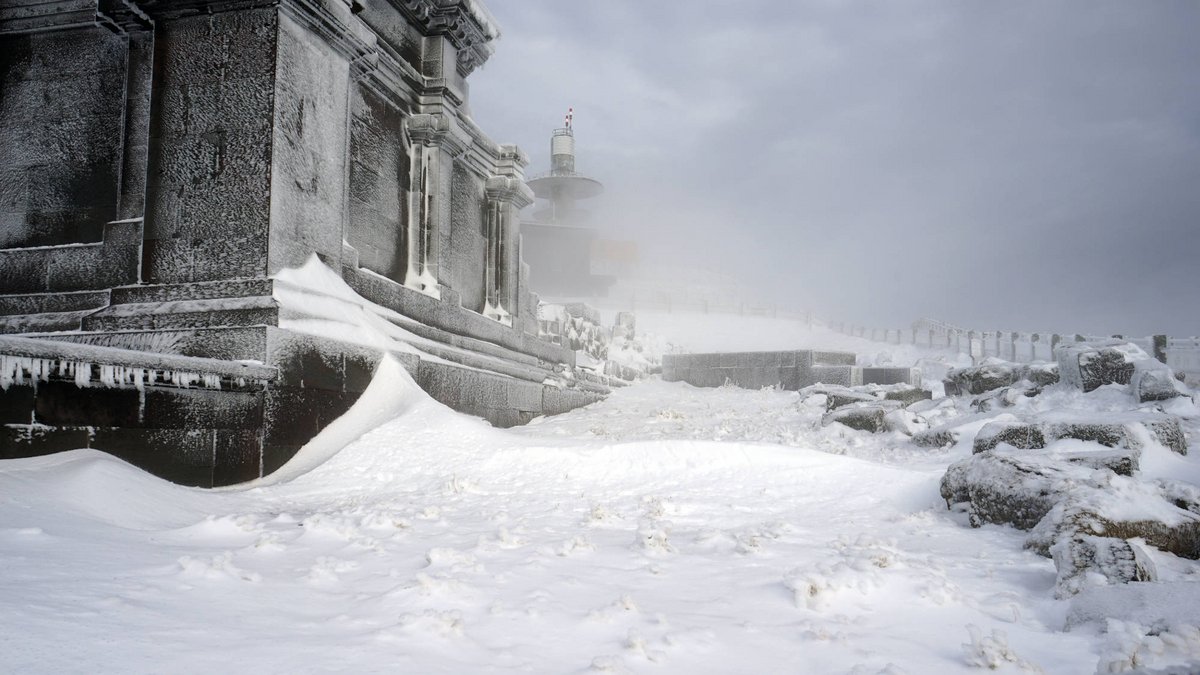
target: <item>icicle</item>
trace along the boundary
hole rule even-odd
[[[220,375],[210,374],[203,374],[203,385],[208,388],[213,389],[220,389],[221,378]]]
[[[75,367],[74,379],[76,387],[85,388],[90,386],[92,370],[92,364],[85,362],[76,362]]]

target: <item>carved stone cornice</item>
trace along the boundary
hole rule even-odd
[[[97,23],[97,0],[15,0],[0,4],[0,33],[22,33],[55,30],[94,25]]]
[[[153,30],[153,21],[138,6],[134,0],[8,0],[0,3],[0,33],[25,33],[94,26],[103,26],[117,33]]]
[[[393,4],[426,36],[445,36],[457,50],[457,71],[464,78],[487,60],[495,50],[491,43],[500,35],[499,29],[492,18],[486,14],[474,0],[392,0]]]
[[[201,15],[278,6],[282,0],[133,0],[140,10],[144,12],[153,19],[170,19]]]
[[[485,183],[485,195],[488,200],[492,200],[509,203],[518,209],[525,207],[534,202],[534,195],[532,191],[519,177],[505,176],[489,176]]]
[[[451,118],[446,115],[437,113],[410,115],[405,121],[405,127],[408,134],[413,143],[443,149],[455,159],[467,150],[468,144],[459,135]]]
[[[99,0],[97,15],[98,20],[106,22],[117,31],[124,33],[140,31],[153,30],[154,22],[133,0]]]

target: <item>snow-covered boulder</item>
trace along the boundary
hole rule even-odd
[[[1064,537],[1049,548],[1057,571],[1055,595],[1060,598],[1074,596],[1088,586],[1122,584],[1131,582],[1154,581],[1158,578],[1153,562],[1140,546],[1121,538],[1084,535]]]
[[[1001,446],[995,450],[979,453],[950,465],[941,482],[940,491],[948,506],[964,505],[970,517],[971,524],[976,527],[985,523],[1006,524],[1025,530],[1033,529],[1063,498],[1063,494],[1071,483],[1087,483],[1094,480],[1095,470],[1067,462],[1042,452]]]
[[[1016,384],[987,392],[976,397],[971,403],[972,410],[979,412],[988,412],[1015,406],[1022,399],[1032,397],[1040,393],[1039,389],[1026,382],[1018,382]]]
[[[805,401],[815,396],[824,396],[827,412],[855,403],[874,402],[879,400],[878,396],[870,393],[847,387],[821,384],[823,385],[812,385],[805,387],[799,391],[801,401]]]
[[[1126,539],[1140,538],[1150,545],[1184,558],[1200,559],[1200,515],[1172,502],[1159,484],[1111,474],[1103,481],[1094,480],[1071,485],[1031,532],[1026,543],[1027,547],[1048,556],[1052,547],[1065,538],[1096,536]]]
[[[1001,443],[1020,449],[1039,449],[1045,447],[1045,438],[1039,424],[1019,421],[996,421],[987,423],[976,435],[973,446],[973,452],[977,454],[993,450]]]
[[[977,366],[949,370],[944,382],[947,395],[978,395],[1021,383],[1028,383],[1019,390],[1031,392],[1035,396],[1042,388],[1059,382],[1059,368],[1057,364],[1041,362],[1030,364],[1018,364],[990,358],[987,362]]]
[[[1041,388],[1055,384],[1060,381],[1060,370],[1058,364],[1053,362],[1037,362],[1029,364],[1022,365],[1021,380],[1029,382],[1036,387]]]
[[[884,393],[884,398],[887,400],[899,401],[905,407],[921,401],[932,400],[932,392],[921,388],[909,385],[897,385]]]
[[[947,395],[976,395],[1011,385],[1020,379],[1021,368],[1016,364],[1001,362],[995,362],[967,368],[953,369],[948,372],[944,384]]]
[[[1150,356],[1135,344],[1117,339],[1059,344],[1055,351],[1055,357],[1058,364],[1062,381],[1086,392],[1107,384],[1129,384],[1135,370],[1135,362],[1149,360]]]
[[[1130,383],[1131,392],[1141,403],[1167,400],[1175,397],[1190,396],[1188,389],[1178,379],[1170,367],[1154,359],[1135,362],[1135,370]]]
[[[879,433],[889,430],[887,418],[889,413],[900,410],[900,403],[892,401],[875,400],[870,402],[853,403],[828,412],[822,419],[822,425],[826,426],[836,422],[853,429],[875,433]]]
[[[1065,438],[1097,443],[1108,448],[1123,448],[1129,450],[1140,450],[1148,441],[1156,442],[1180,454],[1187,454],[1186,438],[1178,417],[1161,413],[1127,412],[1086,415],[1057,414],[1021,421],[995,421],[984,426],[975,437],[973,449],[977,453],[988,451],[1003,443],[1022,449],[1044,448],[1048,444]]]

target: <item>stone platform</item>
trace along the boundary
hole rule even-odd
[[[920,371],[913,368],[865,368],[857,366],[855,354],[846,352],[800,350],[796,351],[779,351],[708,353],[663,355],[663,380],[668,382],[681,381],[700,387],[717,387],[729,384],[744,388],[778,387],[785,390],[798,390],[818,383],[848,387],[870,384],[892,384],[903,383],[920,385]]]

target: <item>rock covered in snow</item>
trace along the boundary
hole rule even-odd
[[[991,450],[1003,443],[1022,449],[1037,449],[1057,440],[1072,439],[1097,443],[1108,448],[1121,448],[1139,451],[1147,441],[1154,441],[1180,454],[1187,454],[1186,438],[1178,417],[1159,413],[1131,412],[1099,415],[1080,415],[1060,414],[1021,421],[993,421],[984,426],[975,437],[974,452],[978,453]]]
[[[824,396],[826,409],[827,412],[855,403],[877,401],[878,397],[870,393],[847,387],[828,385],[811,385],[800,390],[800,397],[802,401],[815,396]]]
[[[1021,399],[1036,396],[1041,390],[1025,382],[1020,382],[1013,385],[990,391],[976,397],[971,403],[971,408],[978,412],[987,412],[1015,406]]]
[[[1011,385],[1020,380],[1020,367],[1015,364],[1003,362],[995,362],[977,366],[950,370],[947,374],[944,384],[948,395],[976,395]]]
[[[933,396],[931,391],[909,385],[897,385],[883,395],[886,400],[898,401],[905,407],[921,401],[932,400]]]
[[[1100,536],[1080,535],[1062,538],[1049,549],[1057,571],[1055,595],[1060,598],[1074,596],[1088,586],[1122,584],[1132,582],[1154,581],[1158,577],[1153,562],[1141,547],[1124,539]]]
[[[1048,556],[1052,546],[1065,538],[1084,536],[1113,537],[1123,539],[1140,538],[1151,546],[1184,558],[1200,559],[1200,515],[1173,504],[1159,484],[1109,474],[1107,479],[1069,485],[1059,500],[1033,529],[1027,541],[1027,547]]]
[[[1135,369],[1130,385],[1133,394],[1141,403],[1167,400],[1173,398],[1190,396],[1189,391],[1178,379],[1170,367],[1155,360],[1136,361]]]
[[[1092,341],[1060,344],[1055,351],[1055,358],[1058,363],[1062,380],[1086,393],[1106,384],[1129,384],[1135,369],[1134,362],[1151,359],[1138,345],[1118,339],[1114,340]]]
[[[977,366],[949,370],[944,381],[947,395],[977,395],[1028,381],[1028,386],[1021,389],[1037,392],[1044,387],[1057,383],[1059,379],[1059,370],[1057,364],[1040,362],[1029,364],[1018,364],[990,358],[986,363]]]
[[[833,410],[825,415],[822,420],[823,427],[836,422],[853,429],[873,433],[880,433],[888,430],[887,417],[889,413],[899,410],[901,405],[897,402],[876,400],[869,402],[853,403]]]
[[[1033,529],[1061,500],[1068,484],[1094,481],[1094,470],[1065,462],[1056,457],[1041,452],[1002,447],[974,455],[950,465],[941,482],[940,491],[948,506],[966,505],[972,525],[977,527],[985,523],[1006,524],[1025,530]]]

